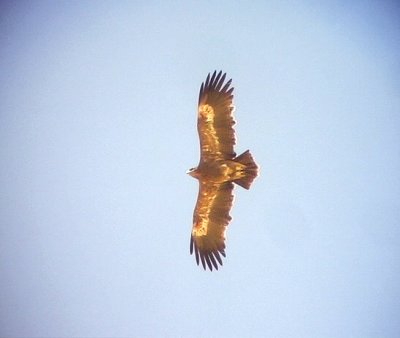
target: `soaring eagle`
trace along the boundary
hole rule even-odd
[[[235,183],[248,190],[258,174],[258,167],[248,149],[238,157],[234,151],[235,139],[234,127],[235,122],[232,115],[234,109],[233,102],[233,87],[231,87],[231,79],[225,83],[226,74],[221,71],[217,74],[215,70],[212,75],[208,74],[205,82],[201,86],[199,95],[197,125],[200,142],[200,160],[197,167],[186,172],[199,181],[199,193],[193,216],[193,224],[190,245],[190,253],[195,253],[197,266],[201,260],[202,266],[206,271],[206,265],[212,271],[213,267],[218,270],[218,264],[223,265],[221,256],[225,257],[225,236],[226,228],[231,219],[229,214],[233,201],[233,191]]]

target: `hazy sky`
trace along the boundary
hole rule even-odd
[[[400,5],[395,1],[324,1],[236,1],[68,1],[2,1],[0,9],[0,335],[10,337],[33,336],[84,337],[400,337]],[[249,191],[237,187],[232,221],[227,231],[227,257],[218,272],[203,271],[189,254],[190,233],[198,183],[184,172],[198,163],[199,149],[196,127],[196,107],[200,83],[214,69],[226,71],[235,88],[237,153],[250,148],[262,172]]]

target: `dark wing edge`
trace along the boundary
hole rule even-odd
[[[197,265],[202,264],[205,271],[208,267],[211,272],[214,267],[217,271],[219,267],[223,265],[221,256],[226,257],[225,248],[225,231],[231,219],[229,212],[233,203],[233,192],[234,186],[232,182],[227,182],[217,185],[204,183],[200,183],[199,195],[193,217],[193,228],[200,222],[205,222],[207,229],[207,234],[203,236],[195,236],[192,231],[190,242],[190,254],[195,254],[196,261]],[[211,186],[215,189],[206,189]]]
[[[226,73],[222,74],[222,70],[217,73],[216,69],[210,77],[211,72],[208,74],[205,82],[202,83],[200,88],[199,95],[198,105],[204,104],[208,98],[207,95],[212,92],[215,92],[221,96],[224,96],[228,100],[232,100],[234,87],[229,88],[232,82],[232,78],[228,80],[222,89],[221,88],[226,78]]]
[[[223,260],[222,262],[221,254],[225,259],[226,255],[225,250],[225,244],[223,247],[216,250],[210,251],[205,251],[199,250],[198,246],[197,246],[195,241],[193,235],[191,235],[190,246],[190,254],[193,254],[193,250],[195,252],[195,256],[197,265],[199,265],[201,259],[201,261],[202,265],[205,271],[206,269],[206,262],[210,271],[212,271],[214,267],[217,271],[218,269],[217,260],[221,267],[223,264]]]

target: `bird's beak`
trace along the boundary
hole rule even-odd
[[[186,170],[186,174],[188,174],[193,177],[196,177],[196,169],[194,168],[189,169],[187,172]]]

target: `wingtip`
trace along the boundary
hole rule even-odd
[[[217,73],[217,69],[212,72],[209,72],[204,83],[203,81],[199,92],[199,99],[198,103],[200,106],[202,98],[204,94],[210,91],[214,91],[222,93],[229,96],[229,99],[232,99],[233,95],[232,94],[234,88],[230,87],[232,83],[232,78],[225,82],[226,78],[226,73],[221,70]]]
[[[210,256],[209,254],[205,254],[205,258],[207,265],[210,270],[211,272],[213,268],[211,263]]]
[[[223,266],[223,262],[221,256],[225,257],[225,253],[224,248],[217,249],[214,251],[201,251],[196,244],[195,239],[191,235],[190,246],[190,254],[195,254],[196,262],[198,266],[202,266],[204,270],[208,270],[212,271],[214,270],[219,270],[219,266]]]

